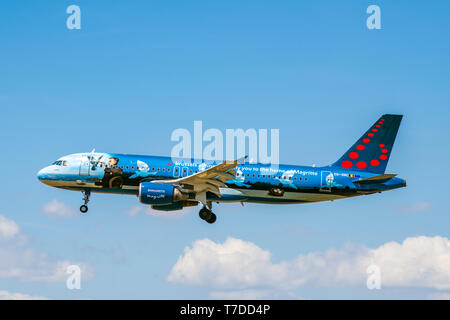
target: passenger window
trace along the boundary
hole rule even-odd
[[[165,172],[165,168],[163,168],[162,171]]]
[[[168,167],[167,172],[170,172],[171,169],[169,168]]]

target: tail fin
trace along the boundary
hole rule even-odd
[[[397,133],[403,116],[401,115],[395,115],[385,114],[375,122],[363,136],[336,162],[330,166],[334,167],[338,167],[354,171],[365,171],[380,174],[384,173],[390,156]]]

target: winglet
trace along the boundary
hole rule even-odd
[[[243,157],[242,157],[238,159],[237,158],[237,163],[240,164],[246,163],[245,162],[245,161],[248,157],[248,155],[247,155]]]

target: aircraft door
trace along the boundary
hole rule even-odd
[[[331,188],[334,181],[334,175],[329,171],[321,171],[321,186],[320,191],[331,192]]]
[[[89,157],[83,156],[81,159],[79,171],[79,175],[82,176],[89,176],[90,174],[91,164],[88,158]]]

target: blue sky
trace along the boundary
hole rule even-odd
[[[169,277],[180,256],[187,259],[184,249],[205,245],[217,250],[206,238],[216,244],[231,245],[228,238],[251,251],[249,243],[271,254],[271,263],[275,265],[312,253],[325,253],[332,248],[355,257],[348,246],[376,249],[393,241],[402,244],[406,238],[421,239],[433,247],[437,238],[448,244],[450,219],[447,206],[450,123],[450,79],[449,2],[414,1],[278,1],[77,1],[3,1],[0,5],[0,89],[2,173],[0,214],[14,235],[0,241],[0,255],[11,262],[0,262],[0,291],[55,299],[102,298],[174,299],[236,296],[314,298],[410,298],[449,297],[450,287],[440,288],[432,281],[387,282],[380,290],[367,290],[365,280],[323,281],[334,265],[332,258],[321,276],[310,276],[305,284],[287,288],[278,282],[242,283],[231,277],[226,287],[203,278],[196,282]],[[151,215],[133,196],[93,195],[88,216],[74,214],[81,203],[81,194],[46,187],[36,179],[36,171],[64,155],[89,151],[168,155],[174,145],[169,136],[177,128],[193,129],[193,120],[202,120],[204,128],[263,128],[280,130],[280,161],[287,164],[326,165],[333,162],[383,113],[405,114],[387,170],[409,181],[407,188],[382,194],[325,203],[286,206],[222,204],[215,207],[218,223],[209,226],[197,217],[197,208],[186,209],[181,217]],[[89,267],[81,290],[67,290],[64,276],[49,277],[60,261],[80,262]],[[82,15],[81,30],[66,29],[66,7],[73,4],[80,6]],[[382,30],[366,29],[366,8],[371,4],[380,5]],[[71,218],[56,218],[44,212],[50,202]],[[439,282],[450,283],[450,274],[438,274]],[[20,271],[16,276],[8,272],[16,267]]]

